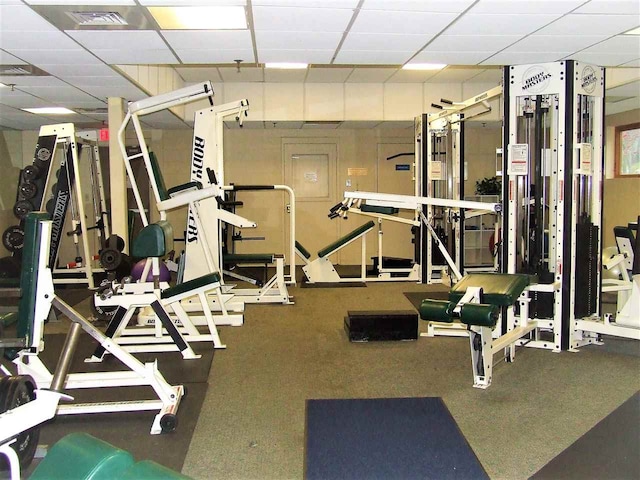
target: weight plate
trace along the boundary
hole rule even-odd
[[[109,248],[107,249],[103,249],[100,253],[99,260],[101,265],[105,270],[110,271],[116,270],[122,261],[122,255],[119,251]]]
[[[123,238],[115,234],[112,234],[107,240],[107,246],[109,249],[113,249],[118,251],[120,252],[124,251],[125,243]]]
[[[34,210],[33,205],[27,200],[21,200],[15,203],[13,208],[13,212],[16,217],[21,220],[27,216],[27,214]]]
[[[32,377],[25,375],[4,377],[9,379],[2,384],[3,395],[0,395],[0,413],[16,408],[29,402],[36,398],[35,393],[36,384]],[[20,463],[21,469],[26,469],[30,464],[34,456],[38,443],[40,431],[39,425],[38,425],[22,432],[16,437],[16,441],[12,444],[12,448],[17,452]]]
[[[52,184],[51,189],[52,194],[54,197],[57,193],[58,188],[58,184],[57,182]]]
[[[20,194],[26,199],[31,199],[35,197],[38,192],[38,188],[36,184],[29,181],[27,181],[20,184],[19,189]]]
[[[48,162],[51,157],[51,151],[47,148],[42,147],[44,148],[40,148],[36,154],[37,159],[42,162]]]
[[[96,319],[104,322],[109,325],[118,308],[117,306],[103,306],[95,304],[95,295],[91,303],[90,301],[90,306],[93,314]]]
[[[35,165],[30,165],[26,167],[25,167],[23,171],[23,176],[24,180],[28,181],[32,181],[35,180],[40,177],[41,170]]]
[[[53,215],[55,208],[55,200],[53,197],[46,202],[45,209],[48,214]]]
[[[15,252],[21,250],[24,245],[24,232],[21,227],[17,226],[11,226],[6,229],[3,233],[2,238],[2,242],[5,248],[11,252]]]

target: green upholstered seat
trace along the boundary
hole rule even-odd
[[[500,306],[509,306],[514,305],[520,295],[530,283],[530,279],[529,275],[517,274],[481,273],[473,273],[466,276],[451,289],[449,296],[451,302],[458,303],[469,287],[481,287],[483,291],[482,303]]]
[[[33,323],[35,319],[35,310],[37,290],[37,280],[39,272],[40,242],[41,244],[42,230],[41,221],[49,220],[49,214],[45,212],[32,212],[27,215],[25,222],[25,228],[24,245],[22,255],[22,266],[20,282],[20,286],[22,293],[18,308],[17,337],[26,339],[26,344],[30,346],[33,327]]]
[[[159,196],[161,201],[167,200],[170,198],[158,163],[157,158],[153,152],[149,152],[150,162],[155,183],[159,192]]]
[[[363,212],[376,213],[390,215],[394,215],[399,213],[399,209],[395,207],[383,206],[378,206],[365,204],[360,207],[360,210]]]
[[[166,289],[161,292],[161,298],[165,299],[180,295],[211,284],[220,282],[221,278],[219,273],[215,272],[193,279],[187,281]]]
[[[120,478],[123,473],[134,464],[133,456],[127,452],[85,433],[73,433],[64,437],[53,445],[49,450],[45,458],[38,464],[30,478],[32,480],[50,480],[55,479],[76,480],[109,480]]]
[[[152,461],[146,460],[136,463],[123,472],[118,478],[121,480],[189,480],[190,478]]]
[[[374,227],[375,225],[374,221],[369,221],[345,235],[319,251],[318,252],[318,257],[323,257],[328,255],[346,244],[350,241],[358,237]]]
[[[226,263],[272,263],[276,254],[268,253],[250,253],[248,254],[223,254],[223,261]]]
[[[164,220],[148,225],[142,229],[133,243],[132,252],[133,257],[142,258],[157,257],[161,257],[165,255],[173,249],[173,230],[171,224]]]
[[[295,241],[295,248],[307,259],[309,259],[311,256],[310,252],[301,244],[297,241]]]

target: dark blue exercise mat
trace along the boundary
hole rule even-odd
[[[387,399],[307,400],[306,412],[305,478],[309,480],[394,479],[487,479],[487,475],[441,398],[398,398]]]

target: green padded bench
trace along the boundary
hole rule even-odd
[[[239,254],[233,253],[235,254],[223,254],[223,261],[226,263],[253,263],[268,264],[273,263],[276,256],[276,254],[268,253],[259,253]]]
[[[423,300],[419,308],[420,318],[424,320],[447,323],[453,322],[455,317],[454,310],[467,291],[469,287],[482,288],[482,294],[481,303],[466,303],[461,306],[459,316],[461,322],[468,325],[495,327],[500,313],[500,307],[504,307],[514,305],[521,294],[530,283],[529,275],[509,274],[474,273],[466,276],[450,289],[449,300]]]
[[[189,478],[154,462],[148,461],[135,462],[131,454],[110,444],[85,433],[73,433],[64,437],[52,446],[43,460],[38,464],[29,480],[112,480],[116,479],[141,480],[180,480]]]
[[[345,245],[356,238],[364,234],[370,230],[375,226],[375,221],[369,221],[340,238],[324,248],[318,251],[318,257],[322,258],[329,255]]]
[[[311,257],[311,253],[301,244],[296,240],[295,243],[295,248],[307,259],[309,259]]]
[[[214,272],[209,274],[183,282],[172,287],[166,289],[161,292],[161,298],[166,299],[187,293],[199,288],[201,288],[215,283],[219,283],[221,280],[220,273]]]

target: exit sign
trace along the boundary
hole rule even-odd
[[[102,141],[109,141],[109,129],[107,128],[103,128],[99,130],[99,140]]]

